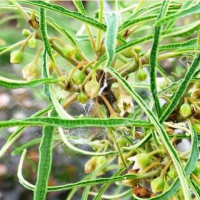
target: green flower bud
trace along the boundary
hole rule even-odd
[[[83,92],[80,92],[77,99],[80,103],[84,104],[87,103],[88,99],[87,95]]]
[[[10,57],[10,62],[14,64],[18,64],[22,62],[23,58],[23,52],[18,50],[18,51],[11,52]]]
[[[139,46],[135,46],[134,49],[137,54],[140,54],[141,50],[141,47]]]
[[[28,37],[31,33],[29,29],[23,29],[22,31],[22,35],[26,37]]]
[[[75,51],[74,47],[67,45],[66,44],[63,48],[63,53],[66,58],[71,58],[75,56]]]
[[[85,167],[85,171],[86,173],[90,173],[94,171],[96,168],[96,163],[97,157],[95,156],[93,157],[89,160],[86,162]]]
[[[130,48],[128,49],[127,49],[123,51],[122,50],[122,55],[127,58],[133,58],[133,50],[134,49]]]
[[[151,157],[146,153],[140,153],[142,154],[137,154],[136,156],[136,160],[140,167],[143,168],[147,167],[150,163],[151,161]]]
[[[91,99],[92,99],[98,96],[100,88],[99,84],[96,80],[92,80],[86,83],[84,88],[85,90],[86,95]]]
[[[120,147],[125,147],[127,144],[127,140],[123,137],[121,137],[117,139],[117,141]]]
[[[168,176],[172,179],[175,179],[177,177],[177,173],[176,170],[171,170],[168,172]]]
[[[73,80],[75,84],[79,85],[80,84],[84,82],[82,81],[84,81],[86,77],[85,72],[81,71],[77,71],[73,76]]]
[[[200,124],[195,124],[191,127],[199,134],[200,134]]]
[[[165,184],[164,178],[161,176],[159,177],[158,177],[151,181],[151,186],[153,193],[155,193],[162,192],[164,188]]]
[[[32,80],[37,78],[38,73],[37,66],[35,63],[30,63],[22,69],[23,78],[28,81]]]
[[[139,69],[138,73],[137,74],[137,79],[141,81],[145,81],[148,75],[148,73],[143,69]]]
[[[179,188],[178,192],[177,193],[180,200],[184,200],[185,198],[184,199],[184,194],[182,188]]]
[[[195,168],[193,172],[194,175],[198,177],[200,176],[200,165],[198,163],[197,165],[196,163]]]
[[[187,103],[185,103],[181,105],[179,112],[181,116],[185,118],[192,114],[191,108],[189,104]]]
[[[30,48],[34,48],[37,47],[38,43],[37,39],[33,38],[30,38],[28,41],[28,45]]]

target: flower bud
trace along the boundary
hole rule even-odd
[[[178,196],[180,200],[184,200],[185,199],[182,187],[180,187],[177,192],[177,196]]]
[[[37,66],[35,63],[30,63],[22,69],[23,78],[28,81],[32,80],[37,78],[38,73]]]
[[[10,62],[14,64],[18,64],[22,62],[23,58],[23,52],[18,50],[18,51],[11,52],[10,57]]]
[[[122,55],[127,58],[133,58],[133,49],[131,48],[127,49],[122,51]]]
[[[193,172],[194,175],[198,177],[200,176],[200,165],[198,163],[197,165],[196,163],[195,168]]]
[[[107,160],[105,156],[99,156],[96,161],[97,166],[99,167],[107,163]]]
[[[90,173],[94,171],[96,168],[96,163],[97,157],[95,156],[93,157],[89,160],[86,162],[85,167],[85,171],[86,173]]]
[[[200,124],[195,124],[191,127],[199,134],[200,134]]]
[[[153,193],[162,192],[164,188],[165,184],[164,178],[161,176],[159,177],[158,177],[151,181],[151,186]]]
[[[26,37],[28,37],[31,33],[29,29],[23,29],[22,31],[22,35]]]
[[[181,116],[185,118],[192,114],[191,108],[189,104],[187,103],[185,103],[181,105],[179,112]]]
[[[146,153],[140,153],[142,154],[137,154],[136,157],[136,159],[138,163],[141,167],[142,168],[144,168],[150,164],[151,160],[150,156]]]
[[[134,49],[137,54],[140,54],[141,50],[141,47],[139,46],[135,46]]]
[[[168,172],[168,176],[172,179],[175,179],[177,177],[177,173],[176,170],[171,170]]]
[[[71,58],[75,56],[75,51],[74,47],[67,45],[66,44],[63,48],[63,53],[66,58]]]
[[[138,73],[137,74],[137,79],[141,81],[145,81],[148,75],[148,73],[143,69],[139,69]]]
[[[77,99],[80,103],[84,104],[87,103],[88,99],[88,97],[84,92],[80,92]]]
[[[34,48],[37,47],[38,43],[37,39],[33,38],[30,38],[28,41],[28,45],[30,48]]]
[[[85,72],[81,71],[77,71],[73,76],[73,80],[75,84],[80,85],[78,84],[82,84],[85,79],[86,75],[85,76]]]
[[[100,88],[99,84],[96,80],[92,80],[86,83],[84,88],[85,90],[86,95],[91,99],[92,99],[98,96]]]
[[[121,137],[117,139],[117,141],[120,147],[125,147],[127,144],[127,140],[123,137]]]

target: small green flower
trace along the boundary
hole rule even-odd
[[[164,188],[165,184],[164,177],[160,176],[161,177],[158,177],[151,181],[151,186],[153,193],[155,193],[162,192]]]
[[[148,75],[148,73],[143,69],[139,69],[138,73],[137,74],[137,79],[141,81],[145,81]]]
[[[14,64],[18,64],[22,62],[23,58],[23,52],[18,50],[17,51],[11,52],[10,57],[10,62]]]
[[[80,92],[77,99],[80,103],[84,104],[87,103],[88,99],[87,95],[83,92]]]
[[[187,103],[185,103],[181,105],[179,112],[181,116],[185,118],[191,115],[192,113],[190,105]]]
[[[34,38],[30,38],[28,41],[28,46],[31,48],[36,48],[38,44],[38,43],[37,39]]]
[[[126,94],[122,93],[122,95],[121,93],[117,99],[117,106],[120,112],[120,115],[123,116],[126,112],[129,113],[131,112],[133,108],[133,104],[131,96],[130,96]]]

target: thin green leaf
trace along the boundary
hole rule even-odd
[[[161,108],[157,92],[157,81],[156,83],[157,77],[157,69],[156,71],[157,63],[157,58],[159,42],[161,30],[161,26],[156,26],[158,27],[155,27],[154,37],[153,44],[151,49],[149,61],[150,63],[150,84],[151,92],[154,100],[155,106],[156,111],[158,116],[160,117],[161,115]],[[168,1],[164,1],[161,7],[160,12],[157,19],[158,20],[163,16],[163,12],[165,12],[164,7],[165,9],[165,4],[168,5]]]
[[[50,126],[68,128],[88,127],[108,127],[127,126],[145,127],[149,128],[152,127],[152,124],[148,122],[140,120],[135,120],[123,118],[111,118],[107,119],[95,118],[89,118],[69,119],[63,119],[51,117],[35,117],[33,118],[28,118],[24,120],[19,120],[1,121],[0,124],[0,128],[5,128],[15,126]]]
[[[73,0],[73,2],[79,10],[79,12],[83,14],[84,15],[86,15],[86,12],[84,7],[82,1],[77,0]]]
[[[115,49],[116,39],[118,28],[118,14],[114,13],[105,13],[105,20],[107,24],[107,28],[105,40],[105,44],[107,57],[107,61],[105,65],[106,67],[110,66],[113,60],[114,60],[115,54]]]
[[[181,10],[178,12],[174,14],[170,15],[167,16],[157,21],[155,25],[158,26],[159,26],[166,23],[176,19],[180,19],[182,17],[187,16],[192,14],[196,14],[200,12],[200,3],[198,2],[197,4],[191,7]]]
[[[168,106],[165,110],[160,118],[160,122],[163,123],[171,113],[176,107],[178,104],[181,98],[184,94],[187,89],[188,85],[189,85],[190,81],[195,73],[195,72],[199,66],[200,60],[200,53],[194,60],[187,72],[183,80],[179,86],[177,90],[174,94],[171,100],[169,105]]]
[[[37,175],[37,179],[35,188],[34,193],[34,200],[45,200],[46,198],[48,183],[50,173],[52,162],[52,157],[53,141],[54,137],[55,127],[49,126],[45,126],[43,130],[42,138],[39,149],[39,161]],[[50,115],[50,116],[54,117],[57,116],[55,109],[53,109]]]
[[[12,89],[19,88],[27,88],[34,87],[44,84],[49,84],[56,83],[57,81],[56,79],[50,78],[37,79],[29,81],[20,81],[6,78],[2,77],[0,77],[0,86],[1,86]]]

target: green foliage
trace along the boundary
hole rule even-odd
[[[180,2],[172,1],[154,2],[108,1],[98,1],[98,11],[91,10],[80,1],[73,1],[69,3],[75,6],[67,8],[56,3],[41,1],[13,1],[0,3],[0,9],[4,17],[0,19],[0,24],[4,24],[3,29],[8,31],[8,22],[17,16],[27,26],[17,26],[19,32],[23,38],[14,42],[7,37],[0,33],[0,56],[6,60],[6,54],[10,53],[10,63],[19,66],[17,72],[21,73],[21,77],[12,78],[2,73],[0,77],[0,86],[10,90],[22,88],[35,88],[40,91],[43,86],[44,101],[49,105],[31,116],[24,119],[14,119],[0,122],[0,129],[18,126],[17,130],[10,135],[0,151],[1,158],[5,153],[10,147],[14,147],[13,155],[22,154],[18,169],[19,182],[26,188],[34,191],[34,200],[45,200],[49,192],[70,190],[70,195],[65,199],[70,200],[75,193],[82,193],[82,200],[88,199],[93,195],[95,200],[102,199],[119,199],[190,200],[200,198],[199,156],[200,110],[199,104],[200,62],[200,22],[199,17],[200,3],[193,1]],[[85,155],[88,161],[84,162],[86,175],[82,171],[83,179],[76,182],[49,186],[48,182],[51,176],[53,163],[52,159],[54,152],[53,146],[58,141],[64,143],[64,148],[73,152],[76,156]],[[26,153],[35,145],[39,146],[39,160],[37,168],[37,177],[35,185],[26,181],[22,174]],[[90,148],[86,150],[72,142],[71,136],[66,134],[66,130],[75,130],[81,127],[92,134],[95,128],[102,133],[102,137],[87,138],[87,144]],[[42,127],[42,136],[16,147],[15,142],[23,133],[26,128],[35,126]],[[80,113],[76,115],[70,114],[70,109],[74,102],[79,105],[92,106],[92,111],[88,114]],[[190,140],[189,150],[182,152],[175,145],[183,139]],[[113,195],[107,195],[107,187],[114,187]],[[73,140],[82,144],[81,136],[75,136]],[[111,11],[106,12],[107,3]],[[91,6],[93,2],[87,1],[87,5]]]

